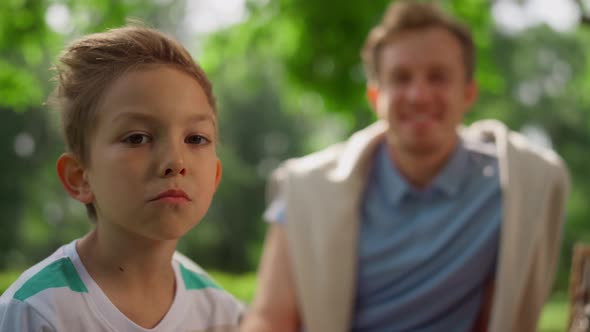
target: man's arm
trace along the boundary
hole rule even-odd
[[[299,330],[300,322],[295,292],[295,286],[287,244],[287,239],[284,226],[279,224],[272,224],[267,234],[258,273],[258,282],[256,294],[252,304],[245,317],[241,326],[240,332],[294,332]]]

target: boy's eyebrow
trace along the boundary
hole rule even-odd
[[[140,122],[149,123],[157,122],[157,120],[154,116],[140,112],[130,111],[123,111],[118,113],[113,120],[114,122],[119,121],[136,121]],[[216,127],[216,121],[215,117],[211,114],[196,114],[191,116],[186,119],[186,123],[201,122],[211,122]]]
[[[193,115],[188,118],[188,122],[205,122],[210,121],[215,127],[216,125],[216,118],[211,114],[197,114]]]
[[[122,111],[115,115],[113,122],[122,121],[126,121],[151,122],[155,122],[155,118],[151,116],[140,112],[128,111]]]

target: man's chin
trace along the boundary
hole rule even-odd
[[[436,147],[430,146],[412,146],[405,149],[407,153],[416,156],[426,156],[435,154],[438,150]]]
[[[400,144],[400,148],[406,153],[411,155],[420,156],[430,155],[439,153],[443,148],[441,142],[433,139],[429,140],[422,140],[409,142],[405,142],[402,144]]]

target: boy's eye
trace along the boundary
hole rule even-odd
[[[150,141],[150,137],[147,135],[138,133],[134,133],[126,137],[123,141],[123,142],[128,143],[134,145],[139,145],[148,143]]]
[[[200,135],[189,135],[185,140],[185,142],[189,144],[193,144],[200,145],[208,143],[209,141],[208,139]]]
[[[440,71],[436,71],[430,74],[430,79],[432,82],[439,83],[444,82],[447,80],[447,76],[446,73]]]

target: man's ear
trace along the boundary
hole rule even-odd
[[[378,110],[377,109],[377,101],[379,93],[379,91],[377,85],[373,83],[368,83],[367,86],[366,94],[369,102],[374,111]]]
[[[94,198],[86,176],[85,169],[79,159],[71,153],[64,153],[58,158],[56,167],[59,178],[64,188],[71,197],[85,204],[93,203]]]
[[[471,81],[466,84],[465,89],[465,104],[466,108],[465,112],[468,112],[476,101],[478,97],[479,91],[478,85],[477,85],[476,81],[472,79]]]

